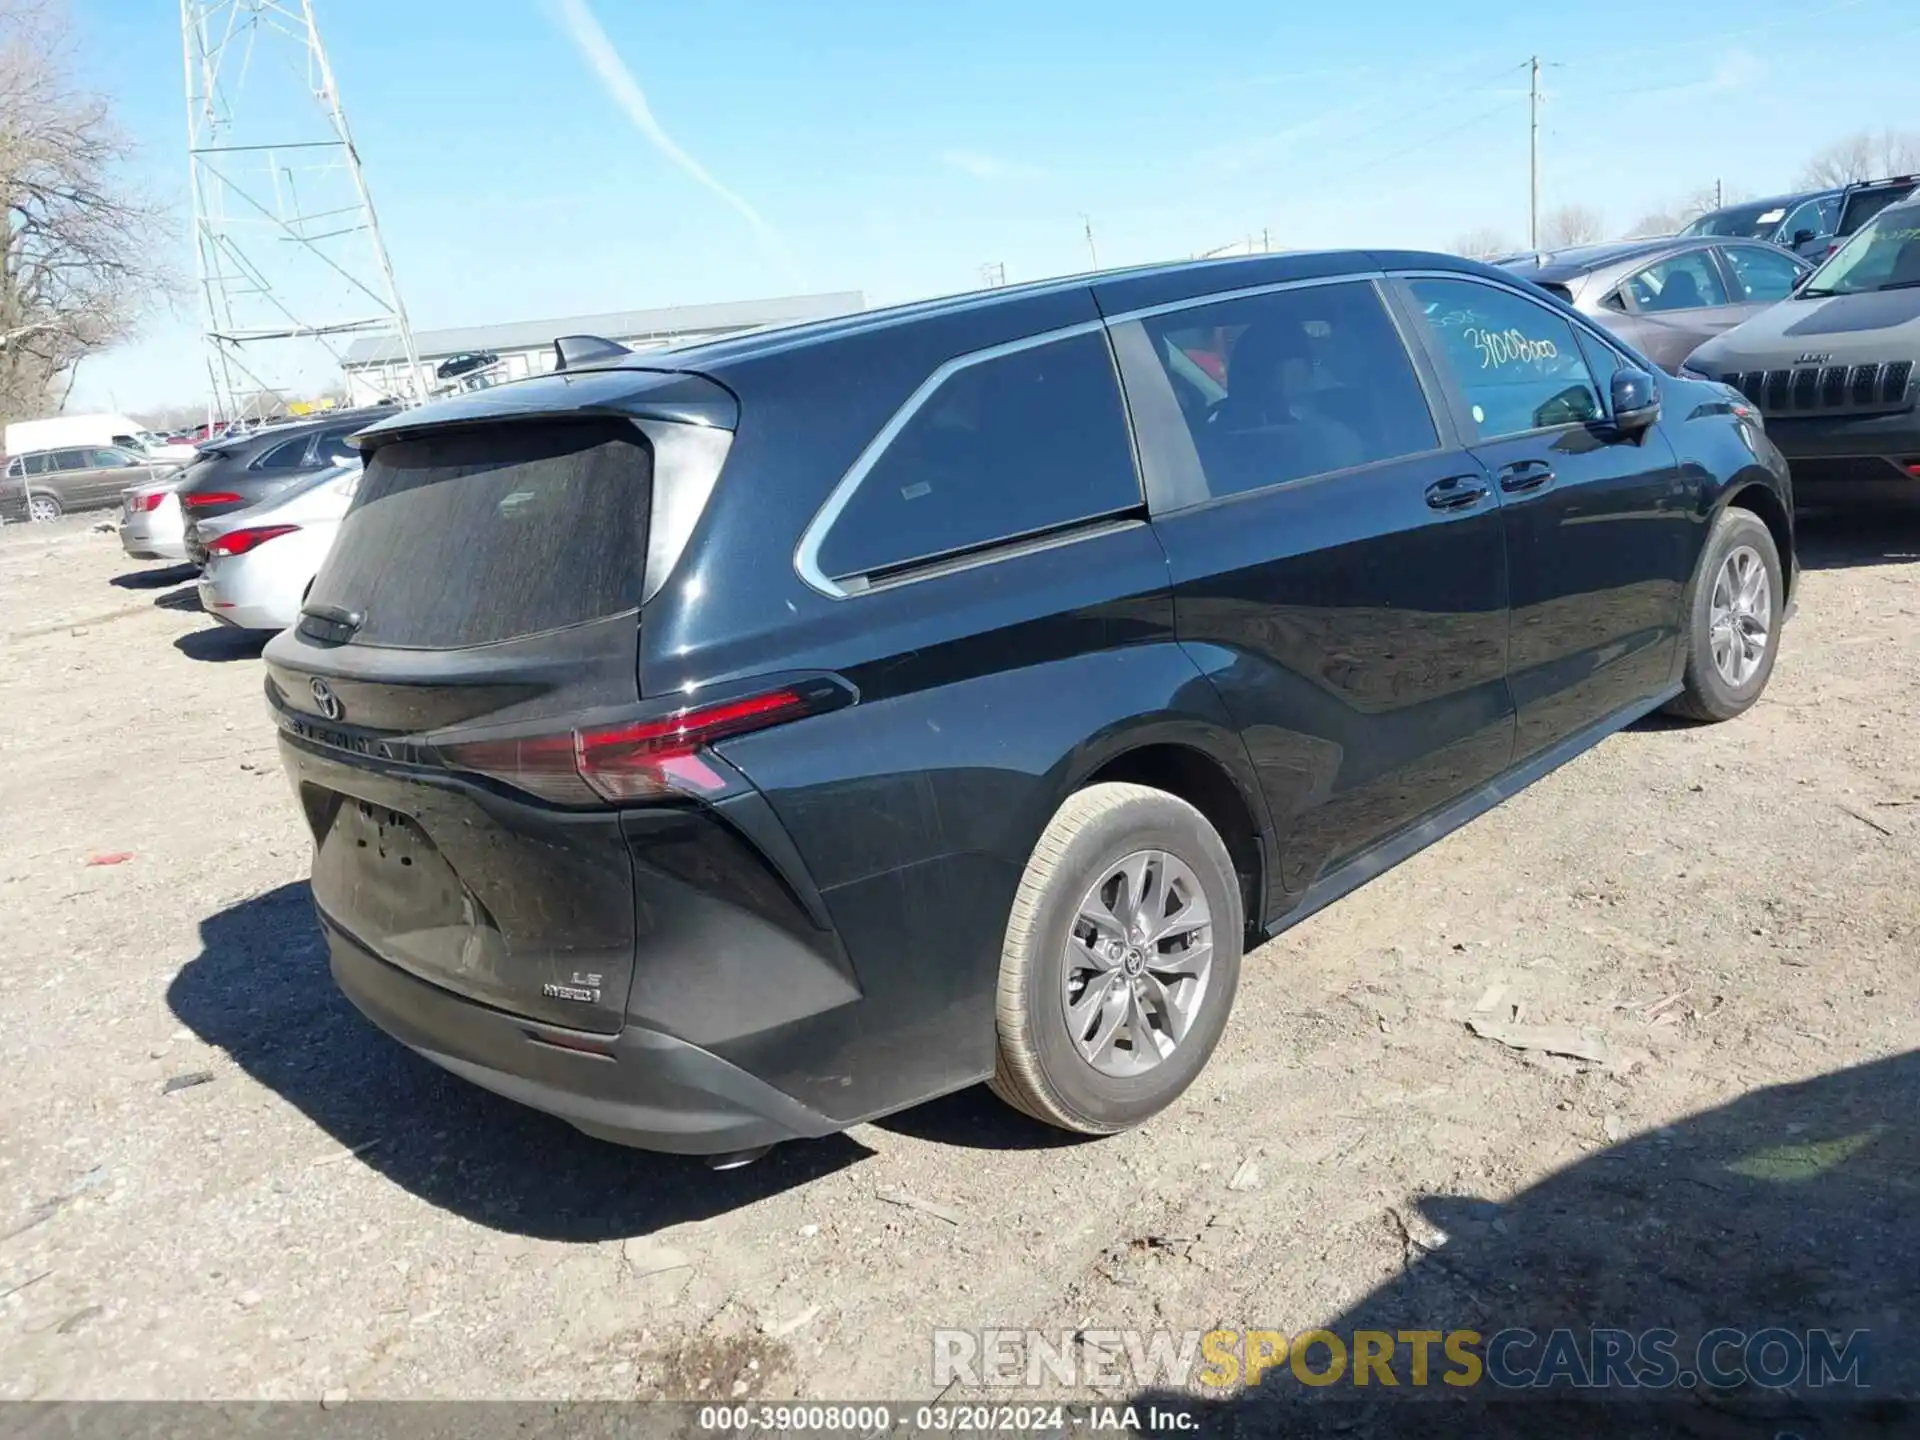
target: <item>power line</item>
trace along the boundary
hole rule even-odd
[[[1491,75],[1445,93],[1435,99],[1413,109],[1399,113],[1382,122],[1357,133],[1343,136],[1338,131],[1333,132],[1334,138],[1343,140],[1347,143],[1357,143],[1388,131],[1399,129],[1409,122],[1464,97],[1481,91],[1494,82],[1526,69],[1528,61],[1515,65],[1508,65]]]
[[[1348,176],[1363,174],[1424,148],[1449,138],[1523,102],[1528,97],[1516,96],[1504,99],[1493,107],[1474,116],[1460,124],[1430,135],[1415,143],[1365,163],[1358,167],[1342,167]]]

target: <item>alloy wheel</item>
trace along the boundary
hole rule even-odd
[[[1143,850],[1129,854],[1108,867],[1081,899],[1065,948],[1061,1000],[1069,1033],[1081,1057],[1103,1074],[1124,1078],[1153,1068],[1172,1055],[1198,1016],[1207,992],[1213,956],[1212,918],[1206,895],[1192,869],[1178,857],[1165,851]]]
[[[1766,657],[1771,628],[1771,588],[1767,567],[1754,547],[1741,545],[1729,552],[1716,574],[1710,598],[1709,637],[1712,659],[1722,678],[1736,689],[1745,686],[1757,672]]]

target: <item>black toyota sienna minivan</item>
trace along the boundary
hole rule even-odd
[[[451,1071],[615,1141],[734,1158],[787,1138],[821,1135],[983,1080],[1030,1115],[1082,1133],[1116,1132],[1167,1107],[1204,1067],[1230,1015],[1244,948],[1305,917],[1657,706],[1707,721],[1743,712],[1767,684],[1796,577],[1788,472],[1747,402],[1723,385],[1669,376],[1525,282],[1468,261],[1415,253],[1335,253],[1149,267],[956,297],[647,355],[563,340],[560,371],[402,412],[360,434],[366,475],[296,627],[268,645],[267,697],[315,848],[312,889],[339,986],[378,1026]]]

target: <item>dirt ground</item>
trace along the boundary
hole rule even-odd
[[[1642,723],[1250,957],[1223,1048],[1183,1104],[1134,1134],[1073,1144],[969,1092],[730,1173],[607,1146],[445,1076],[372,1030],[333,990],[306,902],[307,844],[264,717],[258,650],[199,614],[187,572],[127,561],[113,536],[72,521],[0,531],[0,1398],[930,1397],[936,1327],[1309,1326],[1371,1316],[1495,1329],[1520,1312],[1606,1323],[1859,1324],[1918,1337],[1920,1153],[1920,523],[1808,525],[1801,603],[1765,701],[1725,727]],[[1467,1026],[1516,1018],[1578,1027],[1587,1060],[1513,1049]]]

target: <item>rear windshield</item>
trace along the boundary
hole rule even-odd
[[[312,588],[308,604],[336,606],[365,616],[353,639],[363,643],[409,648],[458,649],[568,626],[638,608],[651,488],[651,454],[638,430],[623,421],[591,419],[509,426],[391,443],[373,453],[338,537]]]
[[[1771,236],[1785,217],[1789,207],[1783,203],[1767,202],[1717,211],[1698,217],[1679,233],[1684,236],[1710,236],[1732,238],[1760,239]]]

